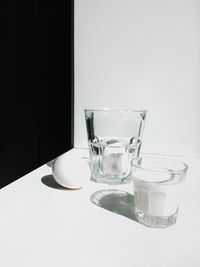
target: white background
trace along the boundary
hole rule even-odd
[[[86,147],[87,143],[83,112],[84,107],[123,107],[135,109],[148,109],[147,119],[144,134],[143,151],[149,153],[157,153],[177,155],[200,156],[200,44],[200,0],[194,0],[113,0],[75,0],[75,147]]]

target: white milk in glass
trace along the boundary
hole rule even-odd
[[[152,173],[149,171],[141,170],[143,171],[139,171],[135,174],[136,176],[134,179],[134,195],[135,205],[137,209],[142,211],[144,214],[157,217],[165,216],[169,216],[177,212],[179,206],[181,191],[181,185],[176,177],[171,175],[167,173],[157,172]],[[142,179],[139,178],[142,177]]]

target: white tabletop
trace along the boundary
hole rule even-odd
[[[0,190],[0,266],[5,267],[62,267],[66,266],[75,267],[174,267],[200,267],[200,261],[200,158],[179,158],[188,163],[189,167],[184,193],[176,224],[168,228],[162,229],[155,229],[146,227],[135,221],[131,205],[133,191],[132,184],[113,186],[100,184],[90,181],[90,171],[87,161],[88,151],[83,149],[74,149],[69,152],[73,156],[70,164],[74,164],[82,177],[86,177],[88,181],[84,188],[77,190],[62,189],[54,184],[51,174],[51,167],[44,165],[32,172]],[[80,160],[84,162],[84,168],[79,168]]]

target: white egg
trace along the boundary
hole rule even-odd
[[[52,168],[52,172],[53,176],[57,183],[64,187],[72,189],[77,189],[82,188],[85,184],[87,180],[88,176],[88,172],[89,168],[88,163],[74,150],[72,150],[60,156],[55,160],[53,165]]]

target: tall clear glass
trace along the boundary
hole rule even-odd
[[[144,110],[137,111],[133,110],[117,109],[85,109],[85,116],[89,149],[90,155],[91,175],[93,180],[100,183],[116,184],[127,183],[131,181],[131,162],[133,158],[137,158],[139,157],[142,141],[142,137],[146,115],[146,111]]]

